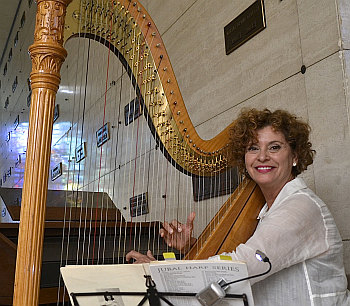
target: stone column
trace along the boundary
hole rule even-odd
[[[25,170],[21,207],[20,226],[19,231],[17,255],[13,305],[22,306],[38,305],[39,297],[43,240],[46,202],[51,150],[51,141],[55,100],[60,81],[60,68],[67,54],[63,46],[64,21],[67,6],[72,0],[54,0],[50,1],[38,0],[37,5],[36,23],[34,37],[34,44],[29,47],[32,64],[31,81],[32,93]]]

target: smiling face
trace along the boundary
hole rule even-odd
[[[246,148],[245,159],[246,168],[250,176],[259,186],[264,194],[267,201],[269,202],[267,195],[273,194],[274,199],[286,183],[293,179],[292,170],[293,162],[297,163],[297,158],[293,152],[289,144],[286,140],[282,132],[274,131],[270,125],[257,131],[257,143],[252,143]]]

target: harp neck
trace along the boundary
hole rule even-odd
[[[227,157],[230,125],[218,135],[210,140],[204,140],[200,138],[193,125],[186,108],[173,70],[166,50],[160,34],[149,14],[138,1],[131,2],[127,0],[115,2],[107,0],[103,0],[103,5],[93,7],[90,3],[83,2],[82,10],[78,15],[80,1],[73,1],[68,10],[64,37],[68,39],[78,36],[88,37],[103,43],[120,57],[132,79],[137,95],[145,109],[145,113],[151,129],[155,135],[156,139],[163,148],[167,157],[175,161],[179,169],[186,173],[204,176],[211,176],[222,171],[228,167],[228,155]],[[107,29],[96,20],[103,20],[105,25],[111,24]]]

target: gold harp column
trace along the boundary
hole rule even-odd
[[[68,53],[63,47],[64,20],[67,6],[72,0],[55,0],[49,1],[37,0],[37,6],[36,23],[34,37],[34,44],[29,47],[32,63],[31,82],[32,92],[26,157],[24,181],[22,195],[20,222],[17,255],[13,305],[22,306],[38,305],[40,284],[43,239],[48,180],[50,162],[53,116],[56,95],[60,81],[60,68]]]

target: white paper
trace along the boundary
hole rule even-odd
[[[61,271],[64,282],[69,294],[74,293],[116,291],[117,292],[146,292],[145,280],[144,276],[146,273],[143,265],[135,264],[125,265],[78,265],[62,267]],[[141,300],[143,296],[113,296],[114,301],[105,301],[104,296],[94,297],[76,297],[80,306],[102,306],[106,305],[121,306],[137,305]],[[74,305],[72,299],[71,297],[71,304]],[[148,303],[143,304],[148,306]]]
[[[156,284],[158,292],[183,292],[196,293],[207,287],[210,283],[215,282],[222,278],[227,282],[244,278],[248,276],[246,264],[242,262],[232,261],[216,261],[205,260],[201,261],[190,261],[160,262],[151,262],[150,266],[150,270],[152,277]],[[226,293],[237,294],[247,294],[249,306],[254,305],[249,281],[244,281],[231,285],[226,291]],[[196,298],[166,297],[175,305],[201,305]],[[225,298],[215,305],[231,305],[238,306],[243,305],[243,301],[240,299]],[[162,305],[166,305],[164,302]]]
[[[64,282],[69,294],[73,293],[96,292],[143,292],[146,294],[147,289],[145,275],[151,275],[155,283],[158,292],[175,292],[179,293],[184,292],[197,293],[211,283],[217,281],[222,277],[227,282],[247,277],[247,269],[245,263],[232,261],[216,261],[204,260],[202,261],[170,261],[151,262],[151,264],[131,264],[109,265],[82,265],[61,267],[61,271]],[[76,297],[80,306],[127,306],[138,305],[144,296],[113,296],[113,300],[106,301],[103,296],[91,296],[87,297]],[[245,293],[248,297],[249,306],[254,306],[250,285],[249,281],[244,281],[239,283],[232,285],[226,290],[226,293],[239,294]],[[188,297],[182,298],[165,296],[165,298],[171,301],[175,306],[196,305],[201,305],[195,297]],[[225,299],[214,305],[226,305],[239,306],[243,305],[242,299]],[[149,305],[148,301],[143,305]],[[161,305],[167,305],[164,301]]]

